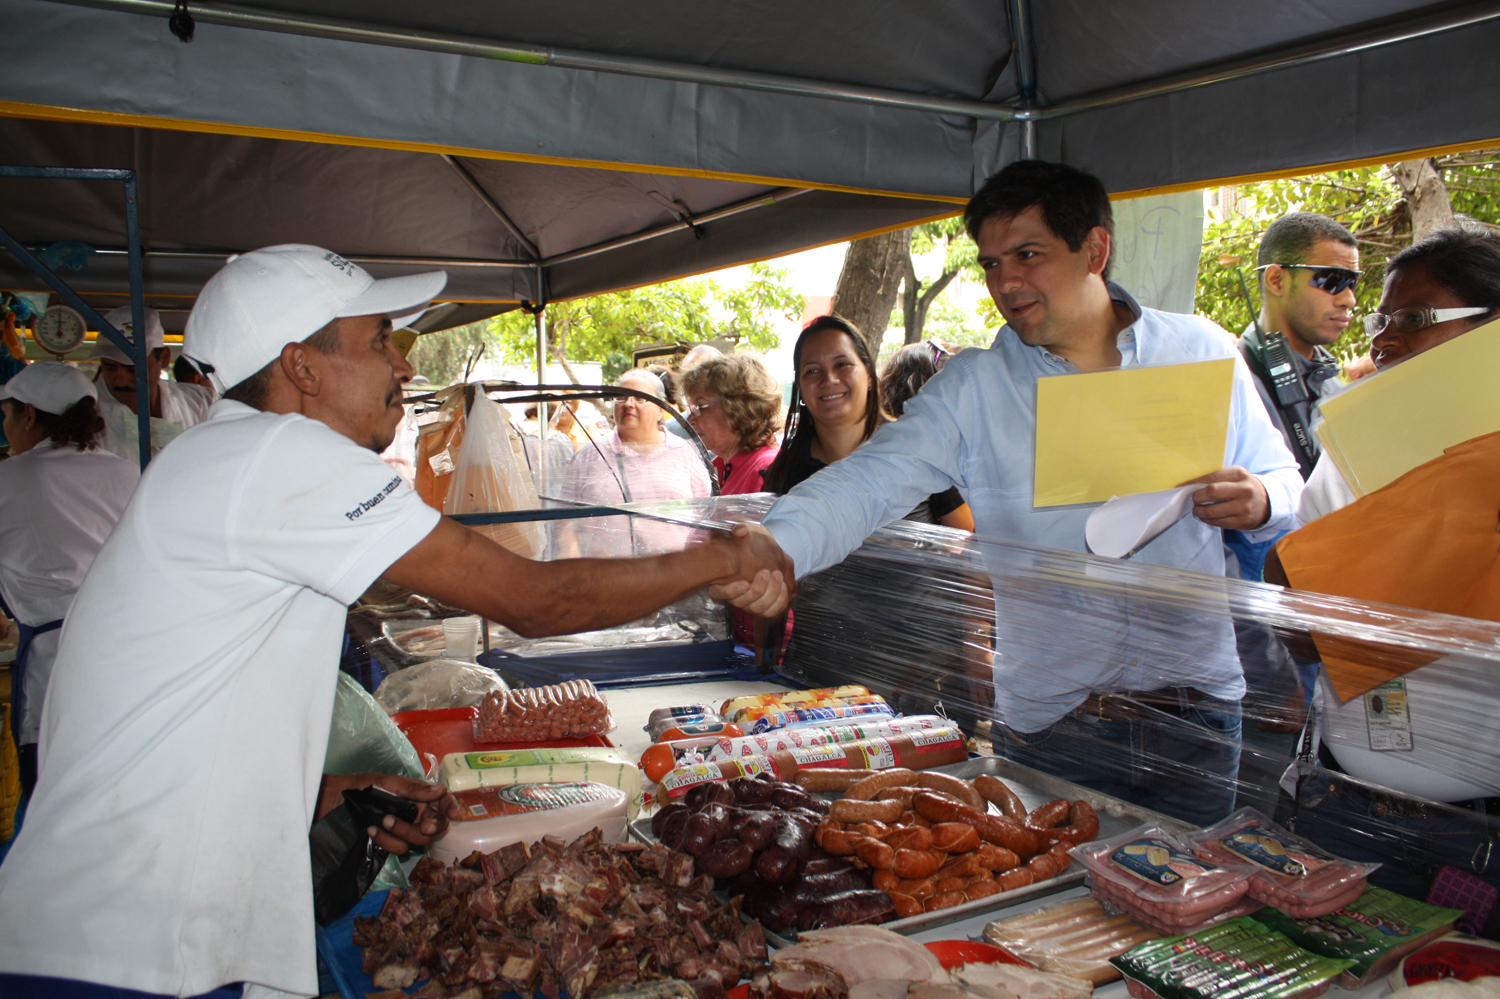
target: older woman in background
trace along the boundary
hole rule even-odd
[[[711,496],[713,490],[708,466],[696,446],[663,431],[664,410],[654,400],[664,400],[664,390],[659,378],[644,369],[630,369],[616,383],[651,397],[625,396],[614,401],[615,430],[608,440],[583,445],[573,457],[562,484],[561,499],[589,505],[610,505]],[[610,517],[591,522],[580,554],[597,557],[678,550],[686,540],[682,529],[670,525]],[[629,531],[629,549],[619,538]]]
[[[715,356],[688,370],[683,376],[683,391],[688,404],[687,419],[714,456],[723,495],[763,492],[762,472],[780,453],[774,437],[781,428],[782,388],[758,355],[737,353]]]

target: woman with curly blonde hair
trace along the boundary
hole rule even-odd
[[[758,354],[738,353],[713,357],[688,370],[682,377],[682,391],[688,406],[686,418],[715,457],[714,463],[720,477],[722,495],[764,492],[761,473],[780,453],[774,438],[781,428],[782,391],[780,385]]]

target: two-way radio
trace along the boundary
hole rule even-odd
[[[1257,334],[1260,347],[1260,355],[1279,405],[1285,407],[1308,401],[1311,396],[1286,336],[1279,330],[1264,331],[1259,324],[1257,311],[1252,303],[1242,271],[1236,268],[1236,273]]]

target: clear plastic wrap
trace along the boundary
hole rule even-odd
[[[575,680],[559,684],[511,691],[503,690],[489,692],[480,703],[473,722],[475,742],[530,743],[603,734],[615,727],[607,702],[591,681]]]
[[[389,715],[405,711],[475,706],[481,703],[489,693],[508,690],[507,685],[494,671],[473,663],[442,659],[433,659],[387,675],[375,692],[375,699]]]
[[[1249,804],[1340,858],[1383,864],[1371,883],[1420,899],[1443,863],[1496,879],[1500,857],[1476,867],[1495,846],[1496,822],[1468,800],[1500,796],[1500,624],[1383,605],[985,537],[902,521],[877,531],[841,564],[800,580],[790,640],[777,641],[779,674],[788,687],[865,686],[903,713],[944,714],[1001,756],[1204,827]],[[647,554],[660,546],[644,543],[646,525],[665,529],[678,549],[743,520],[759,521],[775,498],[760,494],[623,507],[626,514],[539,525],[552,543],[567,533],[588,533],[616,554]],[[1342,703],[1328,690],[1314,698],[1317,667],[1311,635],[1341,643],[1341,651],[1388,667],[1426,663],[1398,677],[1402,689],[1369,690]]]

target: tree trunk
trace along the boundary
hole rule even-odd
[[[923,338],[926,317],[933,302],[957,276],[957,271],[946,271],[924,289],[916,278],[909,253],[905,265],[906,271],[902,286],[903,313],[906,345],[920,342]]]
[[[900,230],[853,241],[848,247],[832,305],[837,314],[852,322],[865,334],[872,356],[878,357],[881,343],[899,292],[902,277],[906,273],[910,244],[910,230]]]
[[[547,323],[548,329],[548,349],[554,359],[564,370],[571,382],[576,385],[581,384],[566,356],[566,342],[570,326],[570,322],[566,317],[555,320],[549,315]]]
[[[1390,166],[1391,173],[1401,190],[1410,214],[1413,243],[1440,228],[1454,224],[1454,216],[1450,198],[1445,184],[1432,159],[1416,159],[1397,163]]]

